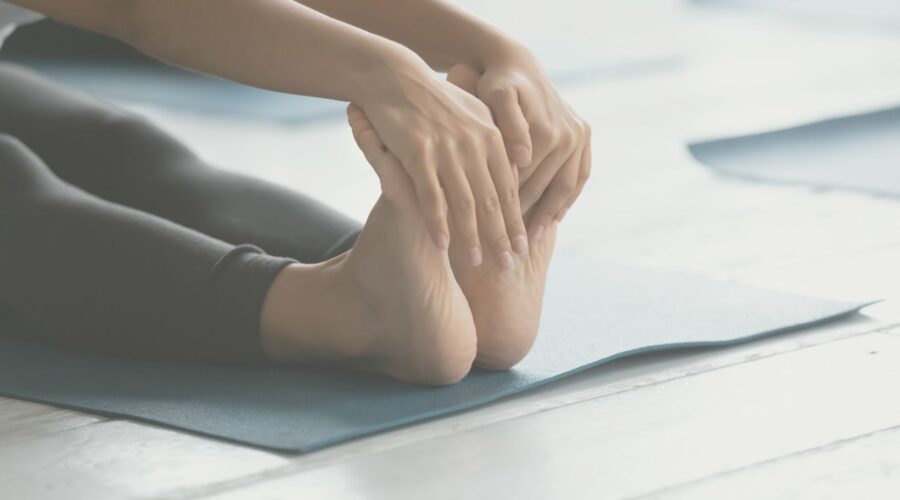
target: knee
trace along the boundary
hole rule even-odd
[[[118,172],[126,175],[132,179],[136,176],[152,175],[197,159],[189,150],[146,118],[135,113],[115,108],[106,108],[98,111],[91,120],[92,126],[91,136],[103,142],[97,145],[94,153],[102,156],[93,163],[95,168],[105,167],[108,175],[114,176]]]
[[[18,139],[12,136],[0,133],[0,190],[4,195],[0,202],[4,199],[30,193],[39,187],[48,175],[52,175],[37,155]]]

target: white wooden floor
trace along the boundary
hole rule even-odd
[[[741,346],[627,359],[479,409],[300,456],[281,455],[124,420],[103,418],[10,399],[0,399],[0,499],[107,498],[609,498],[897,498],[900,478],[900,325],[900,201],[851,193],[739,182],[714,176],[686,156],[685,138],[724,135],[900,102],[900,36],[836,29],[827,34],[774,20],[691,12],[683,37],[687,55],[682,68],[567,88],[566,96],[595,126],[595,176],[561,231],[558,257],[589,253],[634,266],[679,271],[763,287],[834,298],[887,298],[862,316]],[[342,122],[303,128],[231,121],[140,108],[222,166],[250,172],[300,188],[361,219],[377,195],[377,185]]]

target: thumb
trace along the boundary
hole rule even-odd
[[[414,190],[411,182],[399,161],[385,146],[362,110],[354,104],[349,104],[347,112],[349,122],[357,145],[379,178],[383,193],[390,199],[410,193]]]

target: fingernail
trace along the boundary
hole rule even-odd
[[[449,238],[444,234],[439,234],[437,240],[437,245],[439,249],[444,250],[448,249],[449,245]]]
[[[531,151],[525,144],[520,143],[512,145],[511,149],[511,161],[520,168],[527,167],[531,161]]]
[[[507,251],[505,251],[500,254],[499,260],[501,269],[506,270],[511,270],[514,266],[514,260],[511,253]]]
[[[535,226],[532,231],[531,237],[532,241],[539,241],[546,227],[542,224],[539,225]]]
[[[527,238],[523,235],[519,235],[514,238],[512,243],[514,251],[518,254],[523,254],[527,252],[528,248],[528,243]]]
[[[480,248],[476,247],[472,247],[468,252],[467,257],[470,264],[474,267],[480,266],[483,260],[482,255]]]

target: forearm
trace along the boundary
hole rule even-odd
[[[100,0],[69,1],[57,0],[16,0],[22,5],[42,12],[61,21],[115,36],[150,55],[174,64],[258,87],[285,92],[359,102],[366,100],[384,80],[390,80],[392,71],[422,71],[427,69],[422,61],[409,50],[391,41],[324,15],[291,0],[258,0],[251,2],[243,0],[136,0],[123,2],[114,16],[108,14],[109,2]]]
[[[434,69],[445,71],[457,64],[464,63],[481,71],[495,54],[509,50],[516,45],[512,39],[488,23],[447,1],[437,0],[295,0],[318,11],[367,31],[395,41],[418,53]]]

